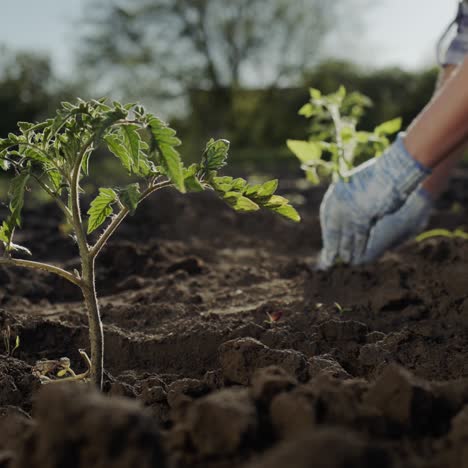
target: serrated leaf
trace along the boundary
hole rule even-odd
[[[274,195],[269,198],[269,200],[264,203],[263,206],[267,208],[277,208],[288,204],[289,200],[281,196],[277,195]]]
[[[286,218],[295,222],[300,222],[301,218],[299,214],[296,209],[292,206],[288,204],[275,208],[272,208],[272,211]]]
[[[301,162],[305,163],[309,163],[320,159],[322,155],[322,150],[319,144],[315,142],[304,141],[298,140],[287,140],[287,144],[288,148],[292,151]]]
[[[402,123],[402,119],[400,118],[396,118],[381,124],[375,128],[374,132],[379,135],[391,135],[397,132],[401,129]]]
[[[179,153],[173,147],[166,144],[159,145],[161,159],[161,163],[166,173],[166,174],[174,185],[180,192],[184,193],[185,189],[183,171],[183,167],[181,159]]]
[[[138,205],[141,196],[140,187],[138,183],[133,183],[119,190],[118,194],[121,202],[129,211],[131,215],[134,213]]]
[[[29,146],[19,145],[17,152],[12,152],[12,154],[18,154],[19,156],[23,156],[29,159],[43,164],[48,162],[48,158],[44,154],[39,148]]]
[[[88,212],[89,216],[87,233],[90,234],[102,225],[108,217],[112,215],[113,211],[112,205],[116,202],[118,198],[117,193],[113,189],[107,188],[99,188],[99,194],[91,203]]]
[[[199,166],[197,164],[193,164],[188,168],[184,169],[184,178],[185,186],[188,192],[200,192],[205,190],[201,183],[196,174],[199,170]]]
[[[234,209],[235,210],[241,212],[252,212],[257,211],[261,208],[257,204],[248,198],[243,196],[240,196],[235,203],[236,204],[231,205]]]
[[[239,178],[237,178],[232,181],[232,186],[233,190],[243,191],[242,190],[247,187],[247,182],[245,179]]]
[[[174,147],[180,145],[180,140],[174,137],[175,131],[171,129],[161,120],[153,116],[149,116],[148,120],[148,124],[150,128],[153,139],[153,144],[158,151],[160,160],[159,162],[163,168],[166,175],[180,192],[184,193],[185,191],[183,165],[179,153]]]
[[[11,146],[11,143],[9,139],[0,139],[0,151],[3,151],[7,149]]]
[[[217,171],[226,165],[230,143],[228,140],[221,139],[217,140],[212,139],[208,142],[202,157],[201,166],[205,174],[207,174],[212,171]]]
[[[28,132],[34,125],[33,123],[25,122],[18,122],[17,125],[20,130],[24,133]]]
[[[54,190],[58,193],[60,192],[63,186],[62,185],[62,176],[60,172],[57,170],[52,168],[48,170],[47,169],[47,174],[52,186]]]
[[[130,164],[132,168],[139,168],[140,148],[141,138],[138,132],[139,127],[136,125],[124,125],[119,129],[123,137],[123,141],[122,142],[127,151],[127,153],[130,159]]]
[[[228,191],[222,195],[224,201],[228,202],[230,204],[235,204],[242,196],[243,195],[239,192],[233,191]]]
[[[258,193],[261,187],[261,184],[256,184],[247,187],[244,192],[244,195],[248,197],[255,197]]]
[[[132,166],[130,156],[127,151],[120,138],[115,134],[107,134],[104,138],[110,151],[119,159],[126,170],[130,173],[132,172]]]
[[[260,197],[269,197],[273,195],[276,191],[278,187],[278,179],[274,179],[266,182],[260,186],[257,192],[257,196]]]
[[[10,202],[9,206],[11,214],[11,219],[12,225],[21,226],[21,211],[23,207],[24,203],[24,196],[26,185],[29,179],[30,175],[27,171],[14,177],[11,182],[9,194],[10,198]]]

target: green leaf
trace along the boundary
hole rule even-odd
[[[275,179],[274,180],[268,181],[261,185],[258,189],[256,195],[259,197],[269,197],[273,195],[276,191],[278,187],[278,181],[279,180]]]
[[[261,208],[258,205],[248,198],[244,197],[245,196],[242,196],[238,197],[234,204],[230,205],[234,208],[234,210],[241,212],[252,212],[257,211]]]
[[[402,120],[401,118],[397,118],[383,123],[376,127],[374,131],[377,135],[390,135],[394,134],[400,130],[402,125]]]
[[[294,207],[288,204],[273,208],[272,207],[272,211],[286,218],[295,222],[300,222],[301,218],[299,214]]]
[[[4,220],[0,228],[0,241],[2,241],[5,246],[7,246],[11,243],[12,235],[13,237],[14,228],[15,227],[10,224],[10,218],[6,219],[8,220]]]
[[[308,163],[319,160],[322,155],[322,151],[320,146],[318,143],[314,142],[295,140],[287,140],[287,145],[290,150],[295,154],[300,161],[304,163]]]
[[[33,127],[34,127],[35,124],[27,122],[18,122],[17,125],[21,132],[26,133]]]
[[[184,181],[187,191],[192,192],[200,192],[205,190],[201,183],[196,174],[199,170],[199,166],[197,164],[193,164],[188,168],[184,169]]]
[[[112,205],[116,202],[118,198],[117,193],[113,189],[107,188],[99,188],[99,194],[91,203],[88,212],[89,216],[87,233],[90,234],[102,225],[108,217],[112,215],[113,211]]]
[[[316,167],[306,168],[305,172],[307,180],[313,184],[314,185],[319,185],[320,183],[320,179],[317,172],[317,168]]]
[[[278,208],[282,206],[286,205],[290,202],[286,198],[276,195],[274,195],[270,197],[270,199],[266,202],[265,202],[263,206],[267,208]]]
[[[138,132],[139,127],[136,125],[124,125],[119,129],[123,137],[123,144],[125,148],[130,159],[130,164],[133,169],[138,169],[139,165],[140,151],[141,138]]]
[[[43,164],[47,163],[49,159],[48,159],[40,149],[36,147],[27,146],[23,145],[19,145],[17,154],[25,157],[30,160]]]
[[[298,115],[301,115],[307,118],[309,118],[313,116],[315,112],[315,108],[314,107],[311,103],[308,103],[303,106],[302,106],[298,112]]]
[[[13,225],[20,226],[21,224],[21,211],[23,207],[24,203],[24,195],[27,183],[29,179],[30,175],[28,172],[24,172],[13,178],[12,182],[11,182],[9,194],[10,198],[10,204],[9,206],[11,214],[11,221]]]
[[[310,94],[311,99],[316,100],[318,100],[322,98],[322,94],[320,90],[314,88],[310,88],[309,92]]]
[[[127,169],[128,173],[132,173],[132,166],[130,156],[127,151],[120,138],[115,134],[107,134],[104,138],[110,151],[120,160],[125,169]]]
[[[122,204],[129,210],[130,214],[134,214],[140,200],[141,195],[139,183],[133,183],[123,188],[118,191],[119,198]]]
[[[180,140],[174,137],[175,131],[167,126],[168,125],[156,117],[149,115],[148,122],[151,131],[153,147],[155,147],[158,151],[159,160],[158,162],[164,170],[165,174],[179,191],[183,193],[185,192],[183,165],[179,153],[174,147],[180,145]]]
[[[183,172],[183,167],[181,159],[179,153],[171,146],[166,144],[162,144],[159,146],[161,158],[161,164],[164,169],[166,174],[174,185],[180,192],[185,193],[184,177]]]
[[[51,168],[52,169],[47,170],[47,174],[50,181],[54,190],[55,191],[59,193],[61,191],[62,185],[62,176],[60,172],[55,169]]]
[[[214,139],[210,139],[207,145],[202,157],[201,166],[205,174],[208,174],[212,171],[217,171],[226,165],[230,143],[228,140],[220,139],[215,141]]]

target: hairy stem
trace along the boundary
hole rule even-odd
[[[32,261],[19,259],[7,258],[0,258],[0,265],[14,266],[22,268],[25,268],[42,271],[54,274],[63,278],[81,288],[82,286],[81,280],[73,274],[65,270],[55,266],[39,262]]]
[[[91,360],[92,364],[91,379],[99,389],[102,389],[104,364],[104,340],[103,329],[96,292],[95,283],[95,268],[94,259],[90,252],[84,227],[81,214],[79,191],[79,181],[82,162],[85,155],[92,145],[95,137],[91,136],[83,146],[77,158],[72,174],[70,192],[73,220],[73,226],[76,236],[81,260],[82,270],[82,281],[81,288],[87,311],[89,327],[89,336],[91,352]]]
[[[95,272],[94,259],[88,254],[82,263],[83,269],[82,273],[83,277],[82,293],[86,305],[88,317],[92,367],[91,372],[91,381],[102,391],[104,364],[104,337],[103,328],[95,286]]]

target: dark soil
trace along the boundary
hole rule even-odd
[[[18,334],[21,344],[12,357],[0,356],[0,468],[105,467],[241,468],[364,467],[468,467],[468,242],[457,239],[432,239],[420,244],[410,242],[373,265],[358,268],[338,267],[327,273],[312,270],[321,242],[317,210],[323,191],[316,189],[298,193],[306,202],[300,209],[304,222],[296,226],[267,213],[239,216],[209,194],[182,197],[171,192],[159,194],[128,221],[98,260],[98,283],[106,340],[105,392],[113,398],[97,394],[82,384],[41,385],[30,369],[38,359],[71,358],[75,371],[84,371],[78,349],[88,347],[86,315],[77,290],[60,279],[23,270],[0,268],[0,330],[11,329],[11,349]],[[78,264],[75,246],[56,226],[62,221],[50,206],[25,213],[26,222],[21,241],[33,250],[36,259],[46,259],[73,270]],[[465,177],[460,173],[440,203],[431,226],[456,228],[468,220],[468,191]]]

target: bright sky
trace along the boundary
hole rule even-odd
[[[368,16],[368,30],[363,36],[358,57],[348,57],[374,66],[397,65],[409,68],[414,68],[434,63],[434,50],[436,41],[455,14],[457,0],[377,0],[379,4]],[[0,43],[18,49],[34,49],[50,54],[57,70],[63,75],[70,73],[73,62],[73,49],[76,45],[79,25],[77,21],[87,0],[0,0]]]

